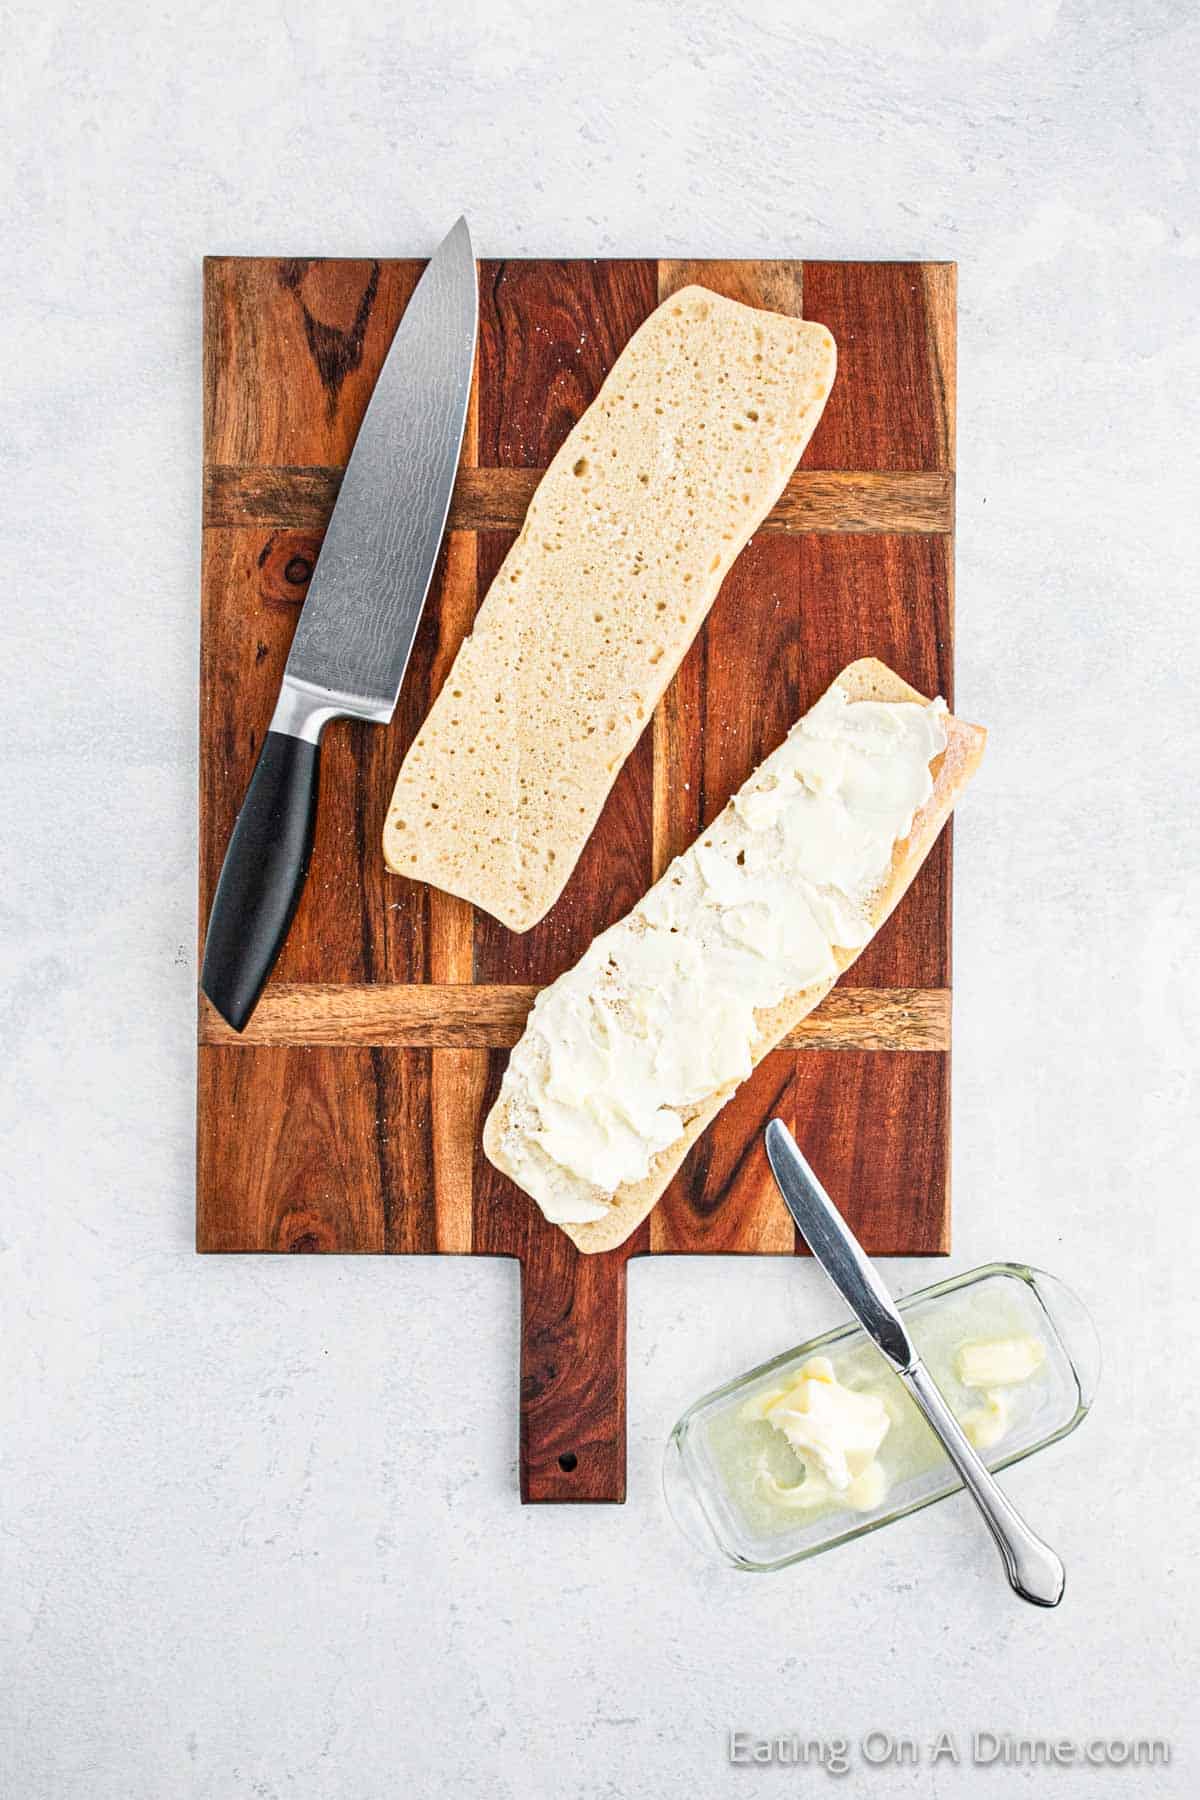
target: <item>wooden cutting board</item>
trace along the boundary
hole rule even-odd
[[[197,1235],[200,1251],[443,1253],[516,1256],[522,1267],[520,1492],[525,1500],[623,1500],[625,1479],[625,1266],[630,1255],[692,1253],[793,1254],[797,1242],[761,1152],[761,1127],[772,1114],[787,1120],[870,1252],[924,1254],[948,1250],[950,951],[950,834],[947,830],[898,912],[819,1010],[761,1066],[700,1141],[653,1215],[619,1252],[584,1258],[481,1156],[480,1129],[534,991],[575,961],[595,934],[626,911],[849,660],[876,654],[924,692],[952,697],[955,270],[951,264],[635,261],[484,262],[477,382],[448,538],[392,727],[337,723],[326,733],[319,825],[308,887],[277,971],[240,1041],[202,999],[199,1020]],[[535,482],[635,328],[663,297],[688,281],[827,324],[839,344],[839,375],[821,423],[786,493],[732,570],[704,628],[620,778],[564,895],[540,926],[518,937],[461,901],[386,873],[379,840],[395,773],[519,524]],[[205,264],[205,396],[200,798],[201,924],[272,707],[298,614],[345,461],[389,341],[423,263],[212,258]]]

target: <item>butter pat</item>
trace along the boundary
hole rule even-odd
[[[656,1156],[684,1136],[693,1109],[751,1073],[759,1014],[838,975],[835,951],[861,949],[873,934],[870,906],[890,873],[894,850],[933,791],[930,765],[947,746],[943,703],[853,701],[835,684],[795,727],[708,831],[678,858],[632,913],[598,937],[577,965],[540,994],[506,1072],[500,1099],[511,1102],[502,1148],[507,1169],[554,1223],[584,1223],[604,1217],[617,1190],[645,1179]]]
[[[1045,1347],[1039,1340],[1029,1335],[989,1340],[966,1342],[959,1347],[955,1361],[956,1372],[963,1385],[969,1388],[990,1389],[1017,1384],[1030,1378],[1041,1366],[1045,1358]]]
[[[982,1404],[965,1411],[960,1419],[964,1432],[977,1450],[993,1448],[1006,1436],[1011,1422],[1012,1404],[1007,1389],[1031,1378],[1045,1361],[1045,1346],[1029,1334],[1011,1337],[969,1341],[959,1346],[955,1358],[955,1373],[966,1388],[986,1390]]]
[[[962,1414],[960,1420],[963,1431],[974,1448],[981,1450],[992,1448],[1006,1435],[1010,1422],[1010,1401],[1003,1389],[987,1391],[983,1404]]]
[[[837,1381],[830,1359],[818,1356],[803,1365],[791,1385],[756,1397],[744,1407],[744,1417],[763,1420],[783,1435],[806,1471],[805,1480],[790,1489],[769,1474],[764,1459],[758,1475],[773,1497],[795,1506],[818,1505],[836,1497],[843,1503],[866,1511],[879,1502],[887,1484],[875,1458],[891,1424],[887,1410],[879,1395],[851,1390]]]

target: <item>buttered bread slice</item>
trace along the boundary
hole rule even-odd
[[[620,1244],[644,1218],[700,1133],[758,1062],[820,1001],[888,917],[912,880],[982,755],[985,734],[921,695],[876,660],[850,664],[706,830],[625,918],[598,936],[579,963],[538,995],[484,1130],[485,1153],[587,1252]]]
[[[706,615],[730,566],[781,493],[819,418],[836,372],[835,342],[824,326],[748,307],[691,286],[664,302],[635,333],[538,485],[519,536],[497,574],[455,662],[399,773],[385,825],[383,847],[388,868],[464,897],[518,932],[542,919],[565,885],[623,763]]]

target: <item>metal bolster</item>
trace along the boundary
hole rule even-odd
[[[334,718],[350,716],[376,723],[388,723],[392,715],[392,707],[382,710],[358,696],[317,686],[285,674],[269,729],[313,744],[319,744],[325,726]]]

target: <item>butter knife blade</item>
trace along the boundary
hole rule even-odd
[[[882,1353],[897,1371],[909,1369],[918,1357],[903,1319],[874,1268],[781,1120],[771,1120],[764,1135],[770,1167],[790,1214],[820,1265]]]

